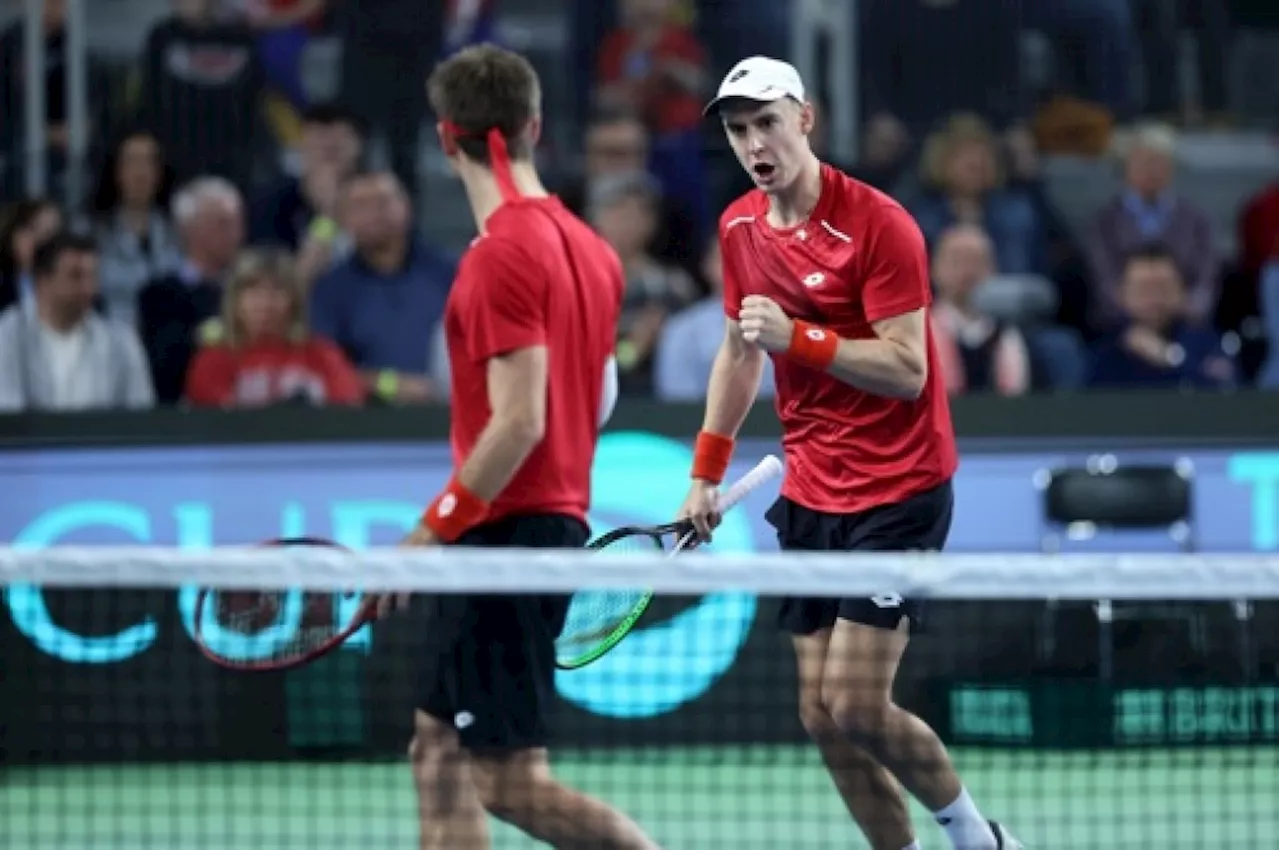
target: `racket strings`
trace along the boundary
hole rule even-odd
[[[238,637],[250,640],[272,637],[269,659],[281,659],[305,655],[322,647],[341,630],[335,611],[335,595],[328,593],[303,593],[299,610],[290,612],[289,593],[281,591],[233,591],[229,592],[215,592],[209,602],[209,609],[214,613],[213,625]],[[280,629],[289,625],[291,612],[297,616],[297,625],[281,636]],[[356,594],[342,594],[344,598]]]

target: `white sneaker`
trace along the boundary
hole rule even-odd
[[[1014,836],[1000,824],[995,821],[988,821],[989,824],[996,838],[998,850],[1025,850],[1025,846]]]

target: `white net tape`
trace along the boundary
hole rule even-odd
[[[606,552],[381,548],[352,553],[322,548],[222,548],[194,551],[160,547],[58,547],[34,550],[0,548],[0,585],[21,583],[84,588],[172,588],[199,585],[236,589],[389,590],[425,593],[563,593],[585,588],[649,588],[666,595],[695,595],[724,590],[746,590],[775,595],[842,596],[872,595],[891,590],[916,598],[965,599],[1176,599],[1199,600],[1273,599],[1280,595],[1280,558],[1270,554],[1128,554],[732,553],[692,552],[670,560],[659,554],[614,554]]]

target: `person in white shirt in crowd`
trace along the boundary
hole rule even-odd
[[[666,321],[658,339],[655,360],[654,387],[656,396],[663,401],[700,401],[704,399],[713,363],[721,344],[724,324],[724,312],[722,298],[723,272],[718,239],[711,239],[704,250],[700,266],[701,274],[710,291],[707,297],[677,313]],[[772,361],[766,358],[758,398],[772,398],[775,392]]]
[[[154,399],[148,364],[138,337],[130,327],[97,314],[92,306],[98,294],[98,259],[93,239],[66,232],[56,235],[37,248],[34,260],[34,296],[29,303],[13,305],[0,314],[0,412],[49,411],[152,407]]]

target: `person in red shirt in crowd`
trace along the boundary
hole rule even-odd
[[[308,335],[301,281],[293,260],[284,252],[268,250],[245,251],[233,267],[223,297],[221,318],[200,331],[210,342],[200,349],[188,371],[184,395],[191,404],[202,407],[259,407],[284,403],[303,403],[313,405],[359,405],[365,396],[358,374],[335,343]]]
[[[732,455],[735,436],[755,399],[765,355],[773,359],[786,465],[782,495],[767,514],[784,550],[889,551],[942,549],[950,529],[957,453],[946,393],[927,316],[930,298],[928,265],[922,232],[897,201],[819,161],[808,143],[816,117],[796,69],[778,60],[752,56],[732,68],[706,112],[719,114],[734,152],[757,187],[727,207],[720,221],[726,335],[710,375],[704,427],[697,437],[691,489],[681,511],[707,539],[715,522],[715,495]],[[846,806],[875,848],[919,850],[896,779],[932,811],[957,849],[1009,850],[1023,846],[1002,827],[982,817],[953,768],[944,746],[928,725],[892,702],[892,684],[911,629],[920,622],[920,604],[889,588],[871,598],[785,598],[779,625],[792,634],[798,662],[802,721],[818,746]]]
[[[1269,264],[1275,262],[1280,254],[1280,184],[1274,181],[1259,193],[1251,197],[1242,210],[1238,223],[1238,231],[1240,254],[1240,267],[1250,280],[1256,280],[1262,269]]]
[[[623,0],[621,7],[622,26],[608,35],[601,45],[598,60],[598,97],[603,105],[631,110],[643,117],[653,132],[662,135],[696,129],[701,121],[701,94],[704,88],[706,58],[703,49],[687,29],[675,22],[675,10],[671,0]]]
[[[545,191],[531,159],[541,130],[540,83],[530,63],[513,53],[486,44],[461,50],[436,68],[427,83],[443,149],[465,188],[480,234],[461,259],[444,317],[452,385],[451,428],[454,474],[405,544],[580,549],[587,543],[591,469],[599,432],[616,396],[616,369],[612,353],[624,286],[620,261],[607,244]],[[436,850],[489,847],[485,809],[551,846],[657,850],[636,824],[611,807],[560,785],[551,775],[547,753],[547,712],[554,700],[555,639],[563,626],[569,599],[560,595],[476,596],[447,594],[434,597],[410,752],[419,798],[421,847]],[[384,616],[408,600],[392,593],[374,599]]]

